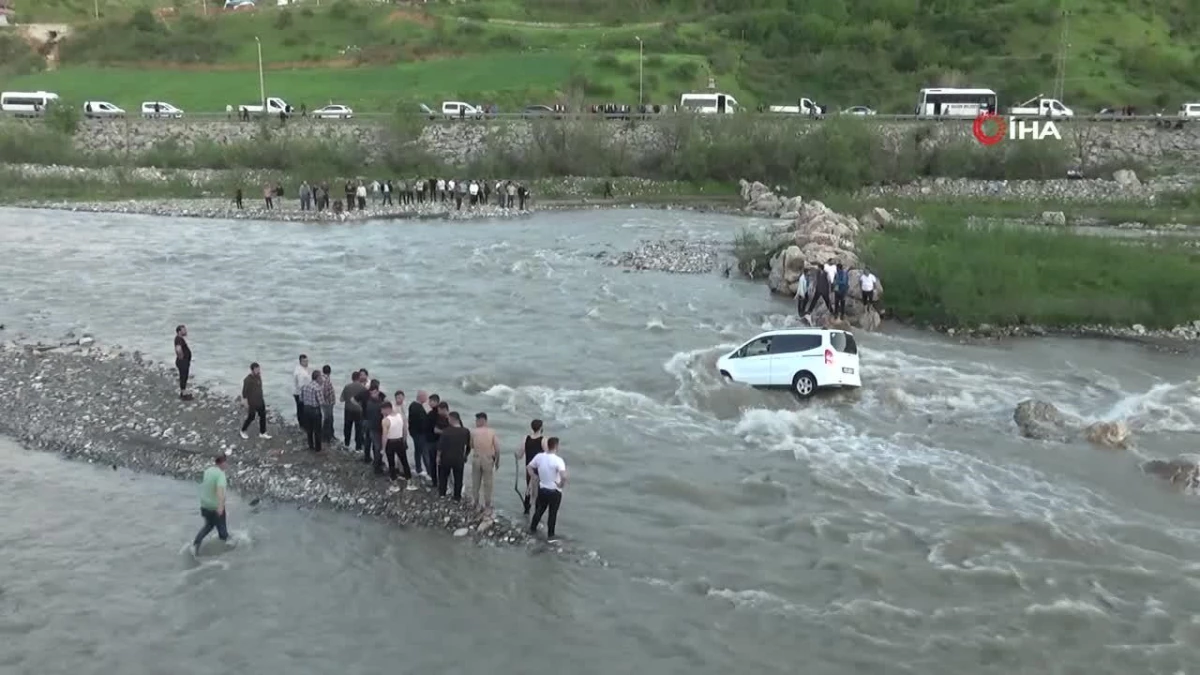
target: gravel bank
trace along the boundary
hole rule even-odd
[[[531,547],[550,550],[580,561],[596,560],[594,553],[584,553],[559,544],[549,547],[526,534],[524,521],[514,522],[502,516],[486,520],[463,505],[437,497],[433,489],[404,490],[402,480],[395,483],[374,475],[370,467],[360,462],[357,453],[342,451],[339,445],[318,455],[305,449],[299,430],[272,413],[268,428],[276,434],[272,440],[239,438],[237,429],[244,410],[235,397],[200,386],[194,388],[195,401],[178,401],[174,369],[113,346],[100,346],[91,336],[48,342],[22,340],[0,343],[0,434],[11,436],[30,448],[59,453],[68,458],[196,481],[217,452],[230,452],[229,473],[231,487],[244,496],[335,509],[382,518],[402,526],[443,530],[481,545]]]
[[[717,243],[682,239],[671,239],[666,240],[641,242],[633,251],[625,252],[616,257],[607,259],[605,263],[611,266],[619,266],[640,271],[659,271],[684,274],[709,273],[719,268],[723,250]]]
[[[72,201],[23,202],[12,205],[21,208],[47,209],[79,212],[136,214],[166,217],[189,217],[219,219],[267,220],[285,222],[322,222],[331,223],[360,221],[374,219],[433,219],[464,220],[488,218],[512,218],[532,213],[535,208],[531,206],[525,210],[505,209],[492,205],[469,208],[465,206],[460,210],[439,203],[397,206],[368,206],[367,210],[338,213],[330,211],[302,211],[293,200],[284,200],[280,207],[268,210],[258,205],[262,202],[246,200],[247,209],[239,210],[228,199],[139,199],[122,201],[76,202]]]

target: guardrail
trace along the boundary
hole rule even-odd
[[[744,119],[748,117],[818,122],[834,118],[847,118],[894,122],[973,123],[975,118],[887,114],[863,115],[833,113],[820,116],[803,115],[794,113],[748,112],[729,115],[676,112],[648,113],[542,113],[500,112],[481,116],[451,117],[418,113],[407,117],[437,124],[458,123],[486,123],[490,121],[531,120],[647,120],[676,118],[685,116],[706,119]],[[1200,120],[1186,117],[1149,115],[1119,116],[1098,115],[1094,116],[1050,117],[1027,115],[999,115],[1006,118],[1052,121],[1056,123],[1095,122],[1115,123],[1154,122],[1168,124]],[[122,116],[94,116],[86,119],[97,122],[143,120],[169,123],[195,120],[244,122],[237,113],[215,112],[187,112],[180,118],[126,113]],[[352,123],[358,120],[378,121],[397,118],[397,114],[389,113],[355,113],[349,118],[303,116],[293,112],[288,123]],[[36,119],[41,116],[24,113],[0,112],[0,118]],[[279,120],[277,115],[251,114],[249,122]]]

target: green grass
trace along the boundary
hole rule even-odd
[[[837,107],[864,104],[889,112],[909,112],[920,86],[961,84],[997,88],[1003,108],[1054,88],[1057,52],[1064,21],[1054,0],[959,0],[955,2],[758,0],[749,4],[732,0],[473,0],[423,5],[359,5],[349,0],[325,0],[322,7],[260,7],[256,12],[212,12],[209,18],[198,17],[194,2],[180,0],[181,14],[162,22],[135,8],[168,4],[149,0],[100,0],[104,21],[72,36],[61,51],[64,67],[138,65],[152,82],[179,77],[165,63],[254,70],[256,58],[254,36],[261,38],[267,62],[313,65],[338,59],[373,66],[405,64],[432,74],[420,86],[433,98],[452,99],[470,92],[503,91],[530,104],[548,89],[563,93],[583,87],[591,101],[636,102],[629,72],[574,72],[547,86],[543,79],[524,86],[525,72],[517,68],[482,89],[467,76],[434,77],[437,59],[451,57],[493,59],[512,54],[573,55],[584,61],[611,53],[626,61],[636,57],[638,36],[644,40],[648,69],[654,59],[689,59],[704,66],[688,78],[670,77],[666,67],[647,91],[651,102],[674,102],[681,91],[702,87],[711,73],[720,87],[748,103],[788,102],[803,94]],[[1176,106],[1200,87],[1200,5],[1186,0],[1065,0],[1071,16],[1064,99],[1078,109],[1132,103],[1143,110]],[[58,19],[90,20],[91,0],[28,0],[17,7],[23,21]],[[354,97],[350,85],[322,92],[318,99]]]
[[[900,318],[943,327],[959,326],[1036,324],[1049,327],[1065,327],[1092,324],[1125,325],[1140,323],[1148,327],[1168,328],[1200,317],[1200,251],[1170,244],[1151,244],[1045,230],[1004,227],[968,227],[960,220],[946,219],[911,229],[897,229],[873,234],[862,242],[863,260],[883,279],[887,307]]]

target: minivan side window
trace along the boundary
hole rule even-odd
[[[798,335],[781,335],[776,337],[775,341],[771,344],[770,348],[771,354],[778,354],[802,352],[820,348],[822,344],[822,337],[818,334],[800,334]]]
[[[850,354],[858,354],[856,342],[852,334],[843,332],[835,332],[831,334],[831,342],[834,349],[839,352]]]
[[[738,353],[738,358],[743,358],[763,355],[767,354],[772,343],[772,337],[765,337],[753,341],[744,346]]]

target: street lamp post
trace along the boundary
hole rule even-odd
[[[264,77],[262,46],[259,37],[255,35],[258,55],[258,65],[260,88],[260,103],[262,107],[261,113],[266,115],[265,75]]]
[[[643,76],[644,52],[644,45],[643,41],[640,37],[636,36],[635,37],[639,44],[639,109],[643,104],[643,84],[644,80]]]
[[[94,4],[94,8],[95,20],[99,20],[100,16],[99,9],[99,0],[95,0]]]

